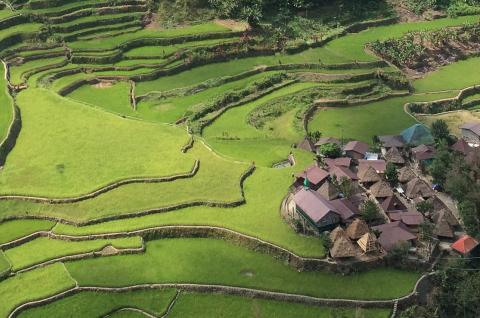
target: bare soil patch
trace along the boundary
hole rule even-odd
[[[102,89],[112,87],[115,83],[114,81],[110,81],[102,80],[97,83],[91,86],[95,87],[93,88]]]
[[[241,21],[237,21],[230,19],[215,19],[214,22],[216,24],[227,28],[233,31],[246,31],[250,29],[250,25],[246,22]]]

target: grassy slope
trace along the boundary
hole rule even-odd
[[[321,241],[314,237],[303,236],[296,233],[287,225],[279,215],[280,204],[292,181],[292,172],[296,172],[311,162],[312,155],[304,152],[294,151],[298,166],[292,168],[282,169],[258,168],[253,175],[245,181],[245,195],[247,204],[231,209],[200,207],[188,208],[177,211],[129,219],[114,221],[83,227],[76,227],[60,224],[55,228],[55,232],[76,235],[91,233],[101,233],[132,230],[165,225],[210,225],[228,228],[275,243],[301,255],[317,257],[323,257],[325,252]]]
[[[404,111],[404,104],[408,102],[433,100],[452,96],[452,93],[441,93],[443,94],[423,95],[419,95],[387,99],[382,101],[359,106],[330,108],[324,109],[317,112],[309,123],[308,128],[311,131],[319,130],[325,136],[343,137],[347,139],[356,139],[371,143],[373,135],[398,134],[406,128],[415,123],[415,120]]]
[[[4,77],[4,69],[2,65],[0,73],[1,73],[0,78],[0,141],[3,141],[6,136],[7,136],[8,130],[12,121],[13,115],[12,103],[13,103],[11,96],[7,93],[7,83]]]
[[[165,125],[156,125],[123,119],[62,98],[42,89],[29,89],[19,94],[17,100],[22,111],[23,125],[21,133],[0,177],[0,192],[53,196],[66,196],[82,194],[96,189],[119,179],[141,176],[161,176],[187,172],[192,168],[193,161],[182,160],[180,149],[187,141],[187,135],[181,129]]]
[[[246,120],[248,113],[256,107],[274,99],[294,93],[304,89],[316,86],[316,83],[297,83],[276,91],[266,96],[247,104],[228,110],[212,124],[204,129],[204,137],[213,148],[226,155],[234,158],[238,160],[253,161],[261,165],[270,166],[274,163],[286,159],[291,149],[291,144],[300,139],[300,132],[291,139],[284,139],[278,136],[275,131],[259,130],[248,124]],[[234,140],[225,140],[223,136],[228,136]],[[296,106],[292,104],[292,109]]]
[[[480,78],[477,71],[480,67],[480,57],[475,57],[464,60],[442,67],[438,70],[432,73],[427,74],[424,78],[414,81],[414,87],[416,92],[442,91],[445,90],[459,90],[471,86],[480,84]]]
[[[60,257],[91,252],[98,251],[108,245],[111,245],[117,249],[138,248],[142,246],[142,241],[140,237],[130,237],[132,238],[127,238],[104,240],[75,241],[71,242],[46,238],[38,238],[22,245],[5,251],[5,254],[12,265],[12,269],[16,271],[25,268]]]
[[[180,296],[169,316],[173,318],[193,318],[226,317],[247,318],[253,317],[260,318],[295,318],[299,317],[306,318],[331,318],[334,313],[339,311],[332,308],[312,306],[260,299],[244,298],[236,296],[222,295],[194,294],[188,293]],[[377,318],[385,318],[389,317],[390,309],[365,309],[361,310],[349,309],[344,309],[340,311],[345,314],[343,317],[354,318],[356,312],[364,314],[360,317]]]
[[[119,35],[114,37],[81,41],[77,41],[67,44],[73,49],[93,50],[104,49],[112,49],[119,45],[119,44],[140,38],[171,38],[181,36],[197,34],[202,34],[216,32],[231,32],[226,28],[213,23],[204,23],[190,26],[183,28],[169,29],[165,30],[145,29],[131,33]]]
[[[3,251],[0,250],[0,275],[1,275],[6,272],[11,268],[11,265],[9,261],[6,257]]]
[[[321,272],[298,272],[289,266],[267,255],[258,253],[220,240],[196,238],[194,239],[166,239],[148,242],[146,254],[108,257],[67,263],[67,267],[72,276],[83,286],[125,286],[146,283],[170,283],[181,282],[231,285],[333,298],[386,299],[405,295],[410,292],[420,274],[413,272],[398,271],[390,269],[380,269],[349,276],[342,276]],[[135,271],[131,268],[142,268],[142,271]],[[246,276],[245,272],[254,273]]]
[[[6,243],[25,236],[38,231],[47,231],[51,229],[55,224],[55,222],[44,220],[14,220],[16,221],[11,221],[0,223],[0,244]]]
[[[196,175],[192,178],[179,179],[171,182],[142,184],[138,183],[126,185],[112,190],[95,198],[70,204],[41,204],[16,200],[0,201],[0,207],[4,211],[2,216],[24,214],[58,217],[74,221],[83,221],[108,216],[140,211],[193,201],[200,201],[231,202],[241,199],[240,184],[240,177],[247,170],[248,165],[235,163],[221,158],[210,151],[199,142],[181,158],[186,161],[200,160],[200,168]],[[182,210],[173,213],[183,213]]]
[[[58,263],[29,272],[23,273],[7,279],[1,282],[0,287],[0,295],[2,295],[2,300],[0,303],[0,317],[7,317],[9,312],[19,305],[29,301],[45,298],[71,288],[75,286],[75,283],[69,275],[63,264]]]
[[[114,293],[100,292],[82,292],[47,305],[27,310],[18,316],[22,318],[37,317],[60,317],[65,318],[98,317],[102,317],[117,309],[124,307],[132,307],[139,308],[153,315],[158,316],[162,315],[166,309],[170,301],[175,296],[175,290],[170,289],[164,290],[142,290],[131,292]]]
[[[65,60],[65,56],[60,56],[62,57],[57,57],[41,59],[32,60],[18,66],[12,67],[10,69],[10,80],[12,84],[17,85],[23,83],[23,76],[22,76],[25,72],[33,70],[37,68],[60,63]]]

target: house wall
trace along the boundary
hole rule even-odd
[[[364,155],[353,151],[346,151],[345,153],[347,157],[349,157],[356,160],[364,159]]]
[[[463,138],[469,143],[480,144],[480,136],[477,135],[470,130],[466,129],[461,129],[462,135]]]

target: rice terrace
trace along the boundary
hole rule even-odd
[[[480,317],[480,0],[0,0],[0,57],[2,64],[0,109],[0,317],[196,317],[409,318]]]

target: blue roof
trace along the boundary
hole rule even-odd
[[[429,145],[435,143],[432,135],[427,127],[421,124],[416,124],[404,130],[401,134],[406,143],[412,145],[417,146],[421,144],[425,144]]]

